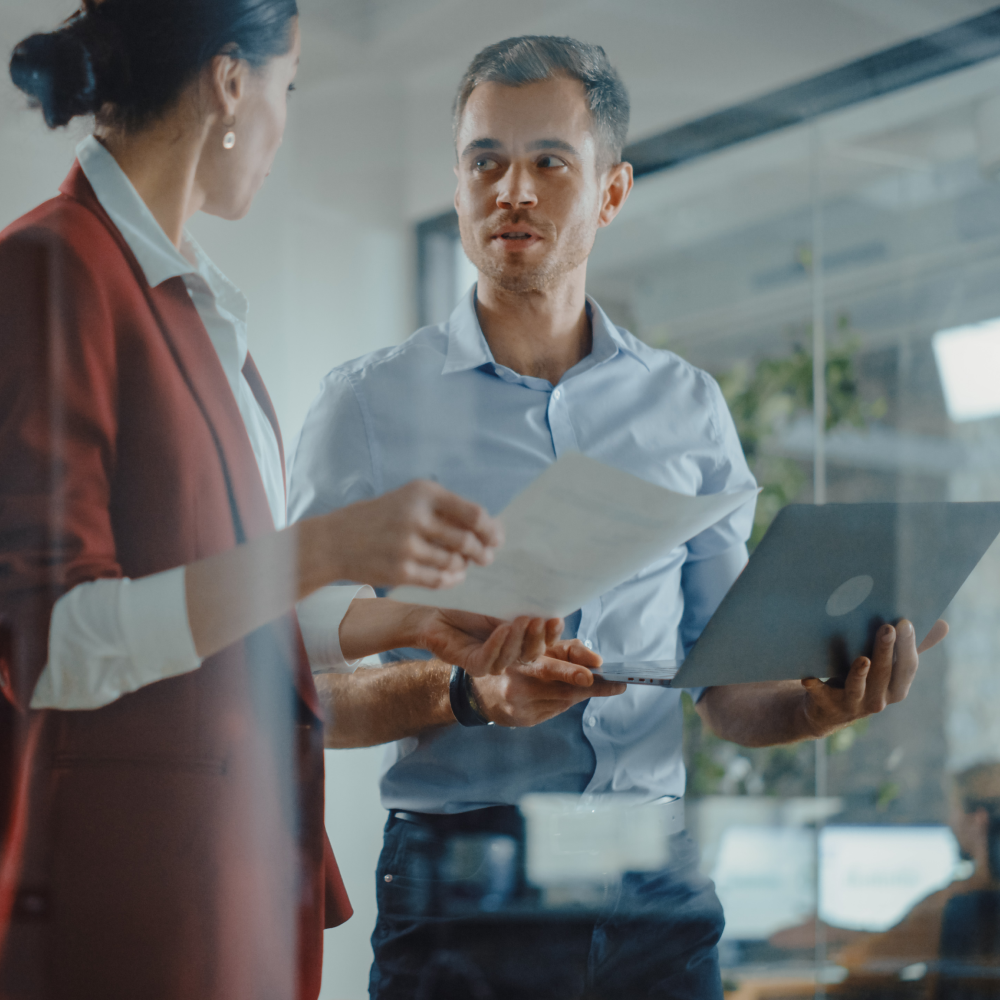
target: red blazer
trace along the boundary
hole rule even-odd
[[[0,233],[0,694],[1,801],[0,832],[8,830],[0,874],[17,893],[0,963],[0,996],[164,1000],[314,998],[319,992],[323,928],[345,921],[352,912],[324,831],[323,721],[294,614],[221,651],[192,673],[152,684],[97,711],[26,711],[46,656],[51,606],[68,588],[96,578],[140,577],[197,560],[274,530],[254,454],[220,362],[180,277],[152,288],[76,163],[57,196]],[[277,433],[275,414],[251,359],[244,372]],[[26,758],[26,733],[34,726],[35,751]]]

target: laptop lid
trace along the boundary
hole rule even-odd
[[[877,627],[905,616],[913,623],[919,645],[1000,532],[1000,503],[931,503],[873,503],[788,506],[782,509],[671,682],[673,687],[695,687],[757,681],[845,676],[854,657],[869,654]]]

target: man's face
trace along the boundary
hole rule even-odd
[[[610,221],[618,207],[605,219],[607,176],[598,176],[596,163],[599,150],[583,85],[575,79],[555,78],[518,87],[486,82],[473,90],[462,116],[457,143],[458,153],[456,203],[464,252],[483,275],[505,290],[517,292],[544,291],[587,260],[598,228]]]

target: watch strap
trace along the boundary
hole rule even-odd
[[[449,688],[450,703],[454,715],[459,724],[465,727],[475,727],[493,725],[491,721],[484,716],[469,682],[470,678],[463,669],[457,666],[452,666]]]

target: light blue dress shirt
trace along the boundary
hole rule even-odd
[[[587,299],[593,332],[593,352],[565,374],[556,388],[544,379],[523,376],[495,362],[477,320],[473,287],[446,323],[421,329],[400,346],[380,350],[334,369],[324,378],[289,462],[289,515],[294,521],[381,494],[416,478],[429,478],[497,513],[559,456],[575,450],[675,491],[691,495],[742,490],[755,487],[722,394],[713,378],[668,351],[653,349],[611,323],[597,303]],[[620,696],[590,700],[536,727],[518,729],[446,727],[389,746],[380,785],[385,808],[447,813],[500,804],[516,804],[526,792],[631,792],[646,800],[684,793],[680,691],[632,685]],[[690,647],[744,563],[753,512],[750,503],[570,616],[577,635],[609,661],[672,659]],[[426,657],[422,651],[396,650],[387,659]],[[698,565],[723,567],[722,572],[698,573]]]

